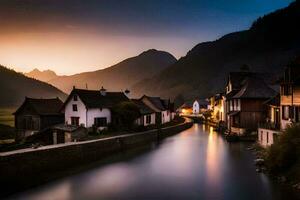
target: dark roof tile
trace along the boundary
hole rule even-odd
[[[88,108],[110,108],[122,102],[129,101],[128,97],[122,92],[105,92],[105,96],[100,93],[100,90],[91,90],[77,89],[73,89],[73,90],[70,95],[70,96],[74,96],[72,95],[77,94],[79,97]]]
[[[63,103],[59,98],[47,99],[41,99],[29,98],[27,96],[24,102],[21,106],[14,114],[16,114],[22,110],[23,106],[27,105],[26,104],[32,108],[37,114],[42,115],[52,115],[61,114],[60,110],[63,105]]]

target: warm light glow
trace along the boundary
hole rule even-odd
[[[214,184],[218,182],[220,177],[219,170],[219,166],[220,162],[218,148],[218,136],[216,132],[214,132],[213,127],[210,126],[209,129],[208,141],[207,146],[206,161],[207,167],[206,165],[207,174],[211,183]]]
[[[51,69],[61,75],[68,75],[76,73],[97,70],[111,66],[121,61],[130,57],[136,56],[144,51],[155,47],[156,49],[168,51],[176,56],[179,55],[176,50],[176,47],[172,41],[175,38],[147,38],[147,39],[140,37],[127,37],[103,35],[94,33],[25,33],[21,34],[0,34],[0,41],[1,45],[0,52],[0,64],[16,70],[20,72],[28,72],[36,68],[42,70]],[[172,44],[170,47],[168,44]]]

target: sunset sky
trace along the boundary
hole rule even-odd
[[[145,50],[152,48],[168,51],[178,58],[185,55],[193,46],[200,42],[216,39],[224,34],[248,28],[257,17],[288,5],[292,0],[166,0],[56,0],[0,0],[0,45],[0,64],[13,68],[18,71],[27,72],[34,68],[55,70],[58,74],[71,74],[104,68],[114,64],[124,59],[138,54]]]

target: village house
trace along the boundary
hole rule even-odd
[[[199,98],[194,100],[188,101],[187,101],[178,108],[178,112],[182,114],[183,115],[198,115],[208,110],[209,106],[209,101],[205,99],[199,99]]]
[[[19,140],[38,133],[51,126],[57,124],[64,123],[64,114],[60,112],[61,107],[63,106],[63,102],[59,98],[47,99],[38,99],[30,98],[26,97],[24,102],[22,104],[16,111],[14,114],[15,118],[16,140]]]
[[[139,99],[146,105],[152,109],[156,112],[155,118],[156,124],[163,124],[169,122],[174,119],[175,115],[174,108],[174,104],[169,101],[171,100],[166,100],[162,99],[159,97],[150,97],[145,95]]]
[[[225,95],[224,97],[223,93],[218,93],[214,95],[210,98],[210,107],[212,111],[212,115],[211,117],[213,121],[217,123],[222,122],[224,122],[226,117],[225,104]]]
[[[280,133],[280,117],[281,119],[280,112],[280,94],[277,94],[277,95],[271,98],[264,103],[267,107],[267,113],[266,120],[262,123],[259,124],[258,133],[258,142],[261,146],[266,147],[272,145]]]
[[[236,72],[234,73],[230,73],[227,84],[226,89],[226,118],[228,131],[235,134],[242,135],[248,131],[256,131],[259,123],[265,120],[266,107],[264,103],[267,100],[271,97],[276,95],[276,92],[261,78],[260,74],[249,72]]]
[[[195,99],[193,103],[193,109],[192,107],[193,112],[191,112],[195,115],[199,115],[202,112],[206,111],[208,109],[209,101],[208,101],[205,99]]]
[[[292,124],[293,123],[299,123],[300,121],[300,70],[299,66],[291,64],[285,68],[283,80],[281,83],[280,100],[280,107],[282,116],[281,117],[281,129],[283,130],[287,128],[287,126]]]
[[[136,124],[140,126],[144,126],[155,125],[155,120],[156,112],[144,103],[142,100],[138,99],[131,99],[132,102],[139,108],[141,116],[136,120]]]
[[[65,102],[63,107],[63,111],[65,114],[65,123],[75,126],[82,126],[88,128],[95,128],[101,130],[107,128],[112,121],[112,108],[118,104],[122,102],[131,101],[127,97],[123,92],[107,92],[103,87],[99,90],[92,90],[78,89],[74,88]]]

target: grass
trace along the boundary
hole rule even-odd
[[[0,146],[14,142],[15,133],[14,132],[14,116],[11,114],[17,109],[13,108],[0,108]]]
[[[11,114],[17,109],[13,108],[0,108],[0,124],[7,125],[13,127],[14,127],[14,116]]]

